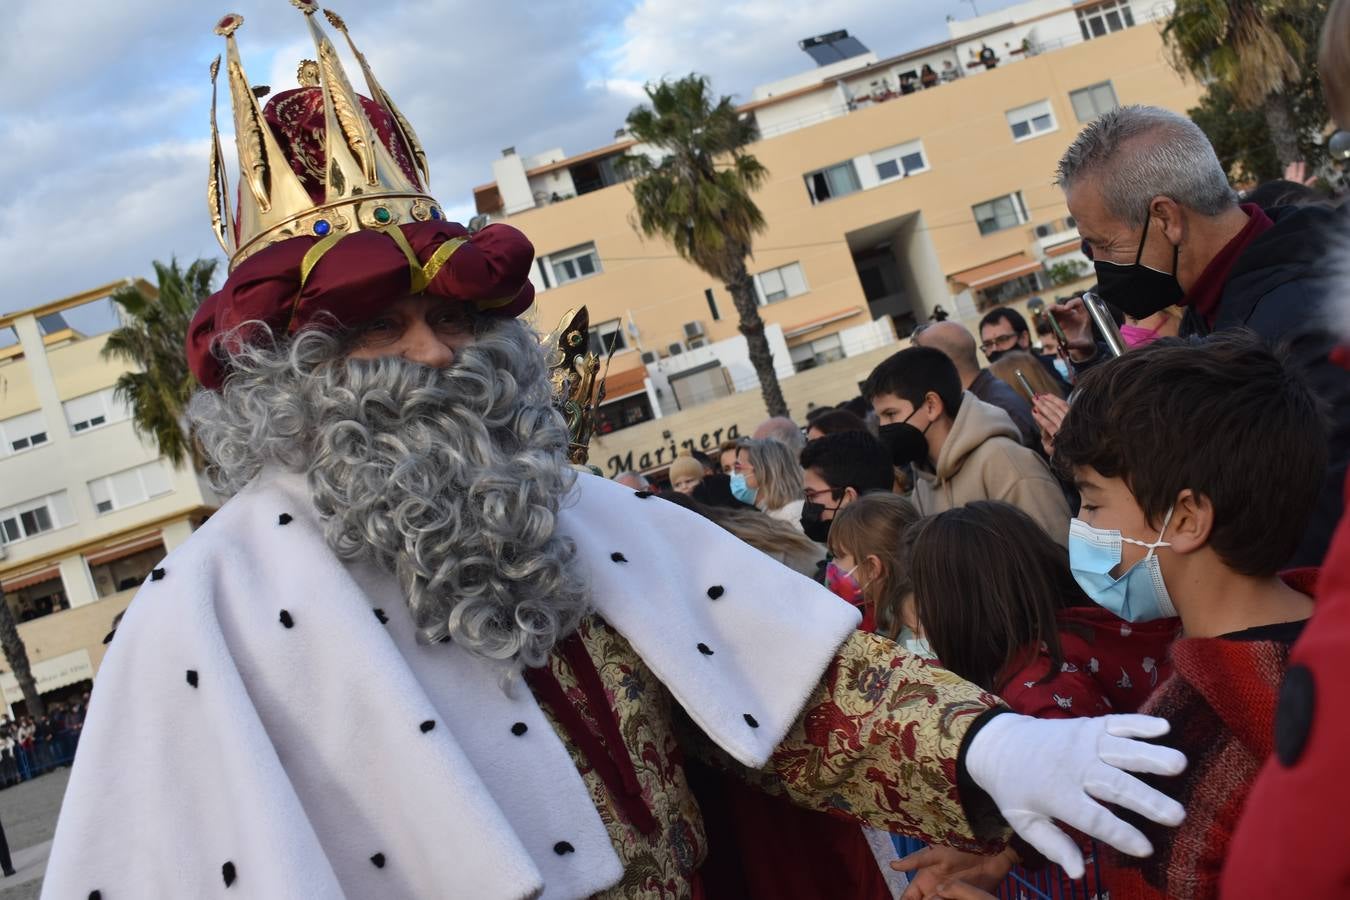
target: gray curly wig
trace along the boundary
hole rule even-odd
[[[480,320],[474,344],[458,352],[453,367],[439,371],[396,357],[349,361],[342,338],[315,328],[284,342],[253,341],[230,354],[230,375],[220,393],[200,391],[189,405],[189,417],[212,464],[208,475],[223,494],[236,493],[270,463],[305,473],[330,546],[343,561],[368,560],[399,578],[423,643],[451,639],[470,652],[520,668],[541,666],[555,643],[574,630],[588,605],[572,542],[556,532],[558,508],[573,485],[574,473],[566,464],[567,429],[551,403],[545,357],[532,331],[516,320]]]

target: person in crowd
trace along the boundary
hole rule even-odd
[[[785,417],[773,417],[761,423],[752,434],[752,440],[769,440],[776,441],[785,445],[795,454],[800,452],[806,441],[805,435],[800,427],[790,419]]]
[[[859,616],[816,586],[683,509],[567,465],[573,434],[554,406],[547,355],[522,315],[533,303],[533,248],[521,232],[499,221],[472,232],[445,219],[433,198],[394,188],[421,183],[384,94],[362,103],[334,57],[323,82],[272,95],[265,119],[286,140],[266,140],[271,176],[239,192],[241,221],[220,223],[240,240],[225,284],[199,307],[188,329],[188,364],[200,388],[187,413],[225,504],[163,560],[132,602],[100,666],[97,693],[51,847],[43,888],[51,897],[244,895],[558,897],[697,894],[705,831],[681,761],[696,753],[735,761],[738,778],[766,777],[797,804],[970,849],[998,848],[1016,828],[1075,872],[1083,860],[1053,823],[1087,829],[1135,854],[1152,850],[1137,831],[1087,793],[1109,783],[1114,805],[1177,825],[1181,807],[1127,772],[1180,772],[1184,756],[1141,740],[1165,733],[1165,721],[1128,715],[1054,723],[1003,711],[991,695],[855,627]],[[384,161],[360,200],[318,204],[362,171],[340,135],[322,133],[337,96]],[[303,140],[307,154],[342,148],[341,156],[294,168],[285,151]],[[336,222],[331,239],[289,229],[322,213]],[[236,77],[238,16],[218,20]],[[238,76],[240,120],[261,115],[247,81]],[[364,217],[373,200],[394,207],[387,229]],[[299,121],[277,114],[278,97],[305,105]],[[307,25],[331,49],[318,18]],[[837,675],[876,671],[876,682]]]
[[[640,473],[628,471],[620,473],[614,477],[613,481],[637,491],[647,491],[652,489],[652,485],[648,479]]]
[[[1040,365],[1032,354],[1019,351],[1014,351],[1002,355],[988,367],[991,376],[1016,394],[1020,400],[1026,397],[1025,389],[1017,377],[1020,372],[1032,389],[1031,397],[1025,399],[1030,414],[1035,397],[1046,394],[1062,398],[1066,396],[1062,382],[1054,378]],[[1036,435],[1037,442],[1035,446],[1040,446],[1040,433],[1038,427]]]
[[[1175,337],[1179,335],[1181,323],[1181,312],[1175,307],[1169,307],[1139,319],[1127,315],[1125,323],[1120,326],[1121,338],[1129,349],[1144,346],[1162,337]]]
[[[810,419],[806,435],[808,444],[824,436],[846,431],[866,431],[867,427],[863,419],[848,410],[839,408],[826,410],[816,417]]]
[[[978,57],[980,63],[988,70],[991,70],[997,66],[999,59],[994,50],[983,44]]]
[[[1266,211],[1288,206],[1328,205],[1329,199],[1326,195],[1305,184],[1285,179],[1273,179],[1261,183],[1244,194],[1242,198],[1243,202],[1253,204]]]
[[[822,544],[827,542],[832,523],[838,512],[869,492],[889,492],[895,478],[889,452],[878,439],[865,430],[851,430],[828,434],[808,443],[799,456],[802,472],[804,501],[801,517],[801,527],[806,536]]]
[[[770,516],[800,529],[802,508],[804,504],[802,472],[798,462],[798,451],[793,451],[784,443],[769,439],[758,440],[748,439],[740,443],[734,472],[731,479],[731,490],[734,496],[743,503],[753,505]]]
[[[941,78],[942,82],[946,83],[954,81],[961,77],[960,70],[955,66],[951,60],[944,60],[943,67],[941,73]]]
[[[690,450],[688,454],[699,463],[702,469],[704,477],[716,474],[720,472],[720,466],[713,458],[706,453],[698,450]]]
[[[824,547],[808,538],[798,529],[785,522],[775,519],[756,509],[749,507],[734,509],[707,505],[681,492],[671,492],[660,496],[667,500],[699,514],[751,546],[798,573],[814,578],[825,561],[826,552]]]
[[[920,75],[920,81],[924,89],[935,87],[939,82],[939,75],[930,64],[925,63],[922,67]]]
[[[0,728],[0,786],[7,787],[14,785],[20,780],[16,756],[17,744],[14,738],[13,725],[7,721]]]
[[[913,93],[917,90],[918,86],[912,74],[906,73],[900,76],[899,81],[899,88],[901,95],[908,95]]]
[[[1068,362],[1066,349],[1061,349],[1058,337],[1049,321],[1043,316],[1037,316],[1036,321],[1036,331],[1040,346],[1036,356],[1050,356],[1054,358],[1054,368],[1060,379],[1066,384],[1072,384],[1072,372]]]
[[[944,322],[931,325],[913,334],[913,345],[938,349],[952,361],[961,379],[962,388],[986,403],[999,407],[1007,413],[1020,433],[1023,445],[1033,448],[1040,447],[1040,435],[1033,416],[1030,402],[989,371],[979,366],[975,338],[965,327],[955,322]]]
[[[1171,673],[1168,651],[1180,628],[1175,617],[1129,624],[1090,599],[1074,579],[1064,548],[1051,540],[1026,514],[1004,502],[978,501],[922,520],[910,532],[909,576],[913,584],[915,618],[940,664],[1000,695],[1017,712],[1042,718],[1068,718],[1138,710]],[[988,889],[1002,882],[1013,864],[1040,862],[1026,847],[1014,847],[989,858],[940,847],[929,848],[907,857],[900,869],[909,872],[921,891],[958,873]],[[1095,882],[1064,895],[1096,894]]]
[[[1183,307],[1182,337],[1249,327],[1272,345],[1288,343],[1292,361],[1320,397],[1331,419],[1331,462],[1319,501],[1291,563],[1311,566],[1321,561],[1342,507],[1341,492],[1350,455],[1350,375],[1328,357],[1337,340],[1329,329],[1323,304],[1334,255],[1327,247],[1339,213],[1319,206],[1285,207],[1265,211],[1255,204],[1240,204],[1208,139],[1191,120],[1165,109],[1126,105],[1101,115],[1081,131],[1058,163],[1058,182],[1096,268],[1099,294],[1138,322],[1174,305]],[[1051,308],[1065,331],[1073,364],[1080,372],[1102,359],[1081,300]]]
[[[1275,752],[1266,761],[1249,794],[1226,858],[1220,892],[1224,900],[1263,900],[1290,892],[1291,874],[1297,872],[1297,892],[1306,897],[1342,896],[1350,882],[1350,857],[1345,852],[1344,830],[1326,824],[1340,821],[1350,804],[1350,779],[1345,778],[1345,765],[1350,756],[1350,695],[1343,686],[1350,683],[1350,547],[1350,515],[1344,512],[1318,576],[1314,614],[1291,653],[1275,717]],[[1332,0],[1321,36],[1318,67],[1331,116],[1340,129],[1350,128],[1350,0]],[[1329,295],[1331,317],[1341,342],[1334,360],[1343,367],[1350,364],[1350,229],[1343,227],[1335,243],[1339,271]]]
[[[962,390],[960,378],[953,363],[941,351],[926,347],[912,347],[894,354],[872,371],[863,387],[882,424],[880,437],[891,452],[894,465],[915,467],[914,502],[922,514],[929,515],[977,500],[1005,500],[1027,512],[1053,539],[1062,544],[1067,540],[1070,513],[1064,493],[1045,462],[1036,452],[1020,444],[1020,435],[1005,412]]]
[[[890,493],[874,493],[840,510],[829,538],[829,547],[840,578],[851,582],[863,612],[861,628],[885,635],[915,655],[929,660],[934,656],[916,617],[909,563],[909,531],[921,518],[911,501]]]
[[[979,323],[980,348],[990,363],[996,362],[1003,354],[1016,350],[1033,354],[1052,377],[1064,383],[1062,394],[1068,394],[1070,387],[1056,365],[1059,355],[1047,353],[1035,354],[1031,344],[1029,327],[1024,317],[1017,311],[1009,307],[998,307],[985,314]]]
[[[672,489],[676,492],[687,495],[692,495],[697,487],[701,484],[705,475],[703,466],[692,455],[682,452],[670,466],[668,475]]]
[[[719,445],[717,457],[721,472],[730,477],[734,471],[734,467],[740,444],[739,440],[725,440]]]
[[[1276,742],[1274,711],[1290,649],[1312,612],[1313,570],[1278,575],[1295,552],[1322,486],[1328,451],[1315,396],[1297,373],[1248,332],[1222,331],[1206,339],[1164,339],[1086,372],[1055,442],[1055,462],[1071,472],[1082,496],[1081,518],[1073,522],[1068,553],[1073,574],[1089,597],[1133,626],[1179,615],[1184,633],[1170,651],[1175,674],[1157,689],[1140,711],[1167,718],[1174,727],[1166,742],[1187,752],[1191,764],[1167,789],[1187,808],[1187,826],[1155,844],[1155,856],[1137,863],[1112,856],[1107,882],[1113,897],[1217,898],[1220,870],[1249,787]],[[1159,453],[1159,448],[1184,448],[1184,452]]]

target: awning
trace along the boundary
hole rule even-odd
[[[795,325],[784,328],[784,339],[791,339],[808,333],[838,321],[849,319],[862,312],[862,307],[855,306],[828,315]]]
[[[93,669],[88,649],[81,649],[50,659],[33,662],[30,667],[38,693],[43,694],[73,684],[93,678]],[[12,671],[5,671],[0,676],[0,686],[5,703],[13,705],[24,698]]]
[[[1030,257],[1025,253],[1018,253],[949,275],[949,280],[971,290],[980,290],[990,288],[1042,269],[1042,263]]]
[[[637,393],[645,391],[645,380],[648,374],[644,366],[615,373],[608,374],[604,380],[604,402],[615,400]]]
[[[96,553],[86,555],[86,562],[90,567],[115,561],[156,547],[163,548],[163,541],[160,532],[156,533],[106,548]]]
[[[11,592],[50,580],[60,578],[59,566],[52,566],[7,579],[0,583],[0,588],[7,592]]]
[[[1075,237],[1061,243],[1053,245],[1044,249],[1045,256],[1053,258],[1080,251],[1082,247],[1082,239]]]

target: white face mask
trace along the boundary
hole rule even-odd
[[[929,660],[936,660],[936,656],[926,638],[918,636],[914,631],[907,626],[903,626],[896,642],[912,655]]]

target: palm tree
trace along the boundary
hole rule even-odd
[[[1280,162],[1285,165],[1303,160],[1298,140],[1301,129],[1293,113],[1290,92],[1304,77],[1304,67],[1310,64],[1310,46],[1304,35],[1313,34],[1326,14],[1326,0],[1177,0],[1173,13],[1162,31],[1178,71],[1187,71],[1202,81],[1215,82],[1229,89],[1242,108],[1262,111]],[[1307,123],[1319,129],[1325,122]]]
[[[13,612],[0,587],[0,651],[8,662],[17,681],[24,698],[27,714],[35,718],[45,713],[45,706],[37,689],[35,680],[32,674],[25,645],[17,629],[17,623]]]
[[[160,454],[178,466],[189,459],[197,469],[204,463],[185,423],[185,407],[197,385],[186,361],[185,345],[188,326],[199,305],[209,296],[217,260],[197,259],[183,271],[175,259],[167,265],[154,262],[158,286],[158,296],[149,296],[133,284],[114,293],[111,299],[122,307],[131,322],[109,334],[102,352],[105,358],[116,358],[131,364],[133,369],[122,374],[116,384],[116,395],[130,406],[136,432],[155,441]]]
[[[661,236],[672,244],[677,254],[721,281],[732,297],[769,416],[788,416],[759,311],[754,286],[746,267],[754,235],[765,230],[764,217],[749,195],[766,181],[768,171],[743,149],[760,137],[754,120],[741,116],[727,96],[713,103],[707,78],[692,74],[681,79],[646,85],[645,91],[651,103],[631,110],[626,127],[634,140],[664,153],[658,162],[642,154],[629,154],[624,160],[625,171],[634,177],[635,227],[647,237]]]

